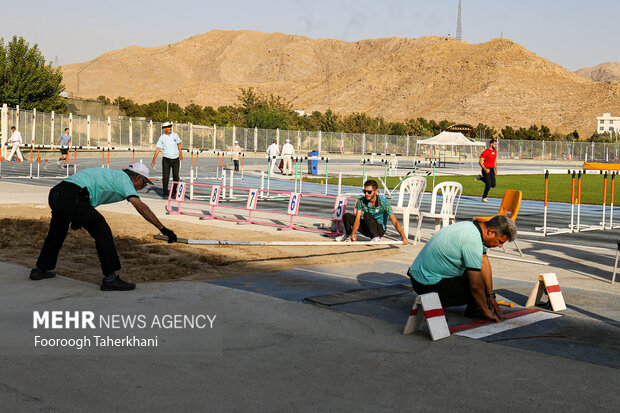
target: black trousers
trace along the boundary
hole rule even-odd
[[[368,237],[373,238],[383,236],[385,232],[385,230],[382,225],[377,222],[373,215],[366,211],[362,216],[360,222],[359,232]],[[353,224],[355,220],[355,215],[346,212],[343,216],[343,221],[345,229],[346,234],[350,236],[352,231]]]
[[[410,277],[413,288],[418,295],[434,292],[438,293],[442,306],[442,307],[453,306],[468,304],[474,305],[475,301],[471,292],[468,276],[464,273],[461,277],[445,278],[436,284],[430,285],[425,285],[418,282],[408,273],[407,275]]]
[[[102,271],[105,276],[121,269],[119,257],[115,248],[114,241],[110,228],[102,215],[89,204],[88,191],[72,183],[63,181],[50,190],[48,200],[52,213],[49,230],[36,264],[41,270],[51,270],[56,267],[58,256],[68,231],[69,225],[74,229],[85,228],[94,240]]]
[[[168,187],[168,183],[170,175],[170,171],[172,168],[173,181],[177,182],[180,180],[179,175],[180,162],[178,158],[174,159],[163,157],[162,160],[163,186],[163,192],[165,197],[169,195]],[[173,185],[172,192],[173,199],[176,195],[176,185]]]
[[[239,170],[239,160],[233,160],[234,166],[234,171],[238,172]]]
[[[496,185],[495,168],[488,168],[490,173],[486,173],[483,168],[482,171],[482,180],[485,184],[485,188],[482,197],[486,198],[491,188],[495,188]]]

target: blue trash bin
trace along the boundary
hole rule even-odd
[[[318,175],[318,160],[314,159],[309,159],[308,162],[308,174],[313,175]],[[310,151],[312,152],[308,152],[308,156],[311,157],[316,157],[320,154],[319,153],[318,151]]]

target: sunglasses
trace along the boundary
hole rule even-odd
[[[371,194],[375,191],[373,190],[368,190],[370,191],[364,190],[363,189],[363,193],[366,194]]]

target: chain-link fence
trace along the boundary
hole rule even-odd
[[[274,140],[281,145],[288,139],[299,154],[317,150],[324,154],[395,154],[411,156],[417,153],[424,155],[429,149],[419,150],[415,142],[428,137],[311,131],[276,130],[209,125],[210,126],[176,123],[173,130],[180,136],[184,148],[208,150],[229,150],[236,139],[245,152],[263,153]],[[139,118],[104,119],[70,114],[58,114],[8,108],[1,118],[7,123],[0,128],[7,136],[1,137],[5,143],[10,134],[10,127],[15,125],[21,133],[25,144],[55,144],[65,128],[70,128],[73,145],[88,146],[133,147],[137,149],[153,149],[161,133],[161,123]],[[618,143],[600,143],[577,141],[526,141],[500,140],[498,147],[499,157],[504,159],[543,160],[577,160],[618,161],[619,152]],[[440,149],[441,153],[450,156],[471,156],[470,150],[460,147],[445,147]]]

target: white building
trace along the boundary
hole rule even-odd
[[[611,133],[611,132],[620,133],[620,116],[613,116],[609,113],[604,113],[603,116],[597,116],[597,132],[601,134],[606,132]]]

